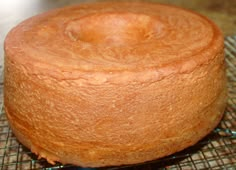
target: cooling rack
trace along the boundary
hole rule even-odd
[[[195,145],[185,150],[170,156],[157,160],[138,165],[117,167],[101,168],[99,170],[111,169],[116,170],[120,169],[125,170],[140,170],[175,169],[179,170],[200,169],[223,169],[236,170],[236,36],[230,36],[225,38],[225,49],[227,68],[229,98],[227,107],[223,118],[218,127],[210,134]],[[36,156],[18,142],[11,130],[6,119],[5,113],[4,113],[2,97],[3,93],[2,73],[0,71],[0,104],[1,108],[0,123],[0,169],[5,170],[16,170],[39,169],[51,170],[60,169],[79,170],[84,169],[88,170],[87,168],[73,167],[75,166],[58,164],[54,165],[50,165],[43,159],[38,160]],[[0,65],[0,70],[3,68]]]

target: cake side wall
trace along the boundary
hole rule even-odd
[[[225,106],[226,90],[225,67],[223,57],[223,51],[216,58],[206,65],[202,65],[190,73],[172,75],[161,80],[157,81],[125,83],[119,84],[119,82],[114,83],[106,82],[98,84],[79,84],[77,80],[57,80],[51,77],[34,74],[30,70],[28,65],[22,65],[16,62],[6,55],[5,62],[4,102],[8,118],[13,129],[17,136],[21,137],[19,140],[33,151],[43,157],[47,157],[50,162],[58,161],[86,166],[118,165],[124,163],[128,164],[146,161],[161,157],[183,149],[195,143],[212,130],[218,123],[222,115]]]

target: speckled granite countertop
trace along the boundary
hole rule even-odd
[[[42,12],[55,8],[73,4],[85,2],[103,1],[105,0],[56,0],[58,1],[52,0],[8,0],[6,1],[2,0],[0,3],[0,62],[0,66],[3,62],[3,43],[6,35],[9,30],[23,20],[27,18]],[[214,21],[222,30],[225,36],[230,35],[236,35],[236,0],[174,0],[176,1],[170,0],[145,0],[148,1],[157,2],[169,4],[172,4],[186,8],[187,8],[200,13],[208,17]]]

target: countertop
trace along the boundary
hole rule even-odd
[[[51,9],[84,2],[105,1],[103,0],[45,0],[2,0],[0,3],[0,66],[3,62],[3,54],[4,56],[3,48],[4,40],[7,33],[12,28],[23,20],[32,16],[43,12]],[[148,0],[154,2],[159,2],[168,4],[172,4],[186,8],[200,13],[208,17],[214,21],[222,30],[225,36],[230,35],[236,35],[236,0],[176,0],[174,1],[170,0]]]

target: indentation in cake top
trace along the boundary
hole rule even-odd
[[[68,23],[65,32],[70,39],[74,41],[80,41],[90,43],[96,45],[121,46],[132,45],[146,42],[151,39],[156,39],[161,36],[163,36],[165,32],[163,30],[164,25],[156,18],[142,14],[126,13],[106,13],[102,14],[89,15],[75,20]]]

